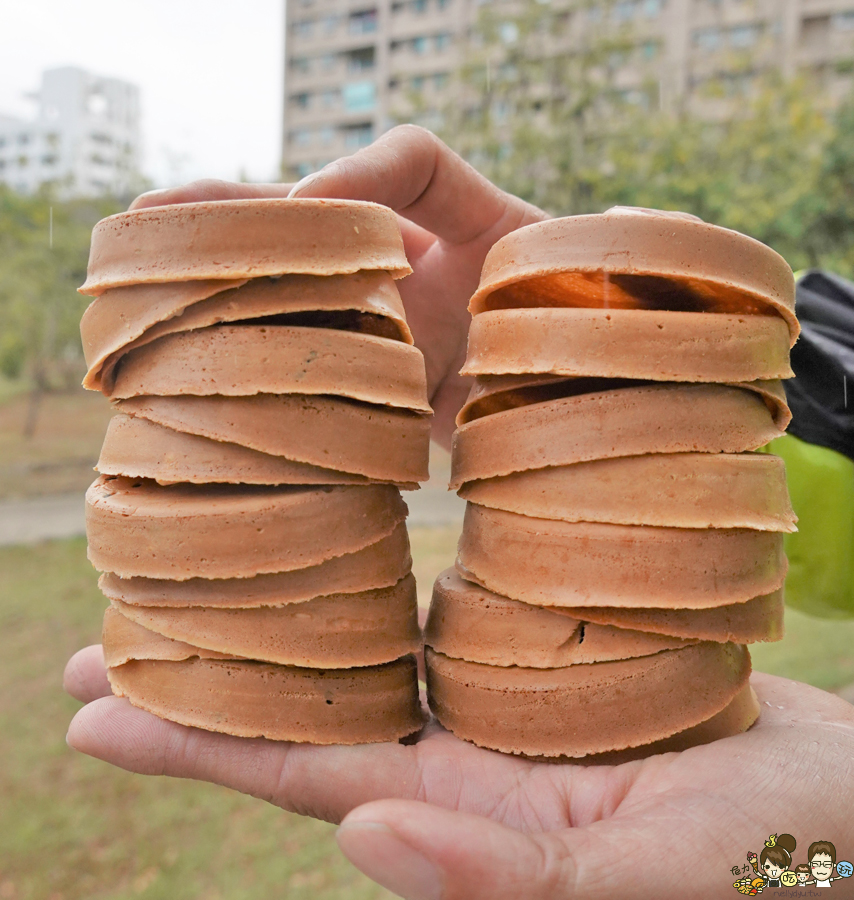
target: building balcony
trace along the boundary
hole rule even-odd
[[[852,6],[851,0],[801,0],[800,7],[803,16],[811,16],[823,14],[831,14],[843,12],[850,10]]]
[[[392,15],[386,33],[391,40],[406,40],[420,35],[437,33],[444,31],[459,33],[462,24],[457,13],[452,7],[447,10],[429,15],[406,14],[402,15]]]
[[[302,108],[292,104],[287,105],[286,118],[289,128],[306,128],[319,127],[342,117],[342,111],[340,102],[332,106],[323,107],[319,105],[315,108]]]
[[[286,81],[290,94],[326,88],[334,88],[346,80],[358,80],[371,77],[376,68],[376,51],[371,47],[334,54],[330,53],[317,56],[290,57]]]
[[[285,148],[285,164],[301,177],[342,156],[350,155],[373,141],[379,134],[379,128],[373,123],[363,123],[359,126],[332,128],[322,134],[318,134],[309,142],[288,141]]]

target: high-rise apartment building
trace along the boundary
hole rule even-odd
[[[507,43],[520,39],[509,23],[520,4],[511,0],[290,0],[286,4],[286,49],[283,166],[286,176],[304,176],[339,156],[355,151],[398,122],[415,120],[430,127],[440,126],[442,113],[455,98],[452,75],[473,51],[472,29],[484,5],[499,17],[504,9],[508,15]],[[775,68],[788,77],[802,71],[816,77],[830,97],[837,98],[850,89],[854,72],[854,0],[589,0],[538,0],[549,5],[561,26],[552,43],[560,53],[562,40],[568,53],[589,30],[630,35],[634,50],[615,54],[613,83],[628,96],[637,93],[647,98],[651,72],[655,83],[654,102],[672,110],[685,103],[704,116],[724,116],[762,73]]]
[[[331,160],[366,145],[394,124],[395,103],[414,84],[438,100],[459,61],[460,39],[467,29],[469,0],[367,0],[361,4],[352,0],[288,0],[286,11],[286,34],[285,119],[283,165],[288,174],[305,175]]]
[[[37,114],[32,121],[0,115],[0,181],[20,192],[29,193],[46,183],[54,184],[61,196],[122,195],[132,193],[139,188],[140,137],[139,91],[135,85],[113,78],[101,77],[75,67],[64,67],[44,71],[40,90],[34,96],[38,103]]]

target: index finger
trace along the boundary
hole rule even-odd
[[[178,187],[148,191],[135,198],[129,206],[129,210],[206,201],[287,197],[294,184],[266,183],[235,183],[214,179],[202,179]]]
[[[352,156],[339,159],[298,183],[290,193],[291,197],[330,197],[371,201],[385,205],[450,244],[463,244],[494,234],[496,239],[521,226],[546,218],[546,214],[526,202],[499,189],[429,131],[414,125],[401,125],[387,132],[371,145]]]

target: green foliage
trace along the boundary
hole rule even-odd
[[[854,95],[836,111],[831,123],[831,133],[823,148],[821,168],[818,177],[818,183],[821,199],[821,207],[815,219],[816,240],[821,242],[825,266],[850,277],[854,277]]]
[[[828,243],[815,227],[829,200],[822,173],[825,150],[834,135],[833,118],[817,104],[810,83],[769,78],[740,110],[724,121],[710,124],[686,113],[678,117],[661,114],[633,123],[633,128],[606,148],[612,175],[600,188],[602,207],[617,204],[688,211],[708,221],[749,234],[778,250],[795,269],[829,264]]]
[[[460,101],[447,110],[444,138],[489,178],[509,191],[555,212],[588,212],[597,208],[598,185],[606,178],[601,155],[602,141],[614,126],[650,103],[657,93],[651,82],[630,93],[619,89],[619,71],[628,60],[645,70],[650,66],[645,42],[638,42],[628,27],[606,27],[615,2],[593,3],[583,0],[557,8],[532,0],[519,6],[516,16],[487,5],[482,8],[467,57],[458,77]]]
[[[82,356],[79,337],[79,321],[88,301],[76,292],[85,279],[91,229],[100,218],[118,211],[118,202],[110,200],[78,200],[59,202],[46,191],[34,196],[23,196],[0,186],[0,372],[11,378],[26,374],[42,389],[77,382],[82,375]]]
[[[16,380],[21,377],[26,359],[27,347],[21,335],[11,331],[0,333],[0,372],[6,379]]]
[[[444,137],[482,172],[504,188],[560,216],[599,211],[616,204],[680,210],[751,235],[777,249],[795,269],[818,265],[854,277],[854,99],[833,111],[818,85],[804,77],[787,81],[772,73],[743,83],[750,88],[741,96],[701,98],[705,108],[689,103],[677,111],[659,110],[653,58],[641,33],[636,36],[628,25],[617,27],[604,7],[601,22],[591,22],[584,0],[558,8],[533,0],[520,3],[516,17],[500,20],[494,8],[481,15],[472,38],[474,49],[459,75],[461,103],[447,113]],[[636,90],[622,90],[621,66],[628,60],[640,84]],[[576,24],[570,35],[568,21]]]

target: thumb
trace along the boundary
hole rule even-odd
[[[539,900],[563,900],[575,896],[576,872],[559,834],[526,835],[481,816],[450,811],[416,801],[383,800],[366,804],[351,812],[343,821],[337,832],[338,845],[350,861],[370,878],[407,900]]]

